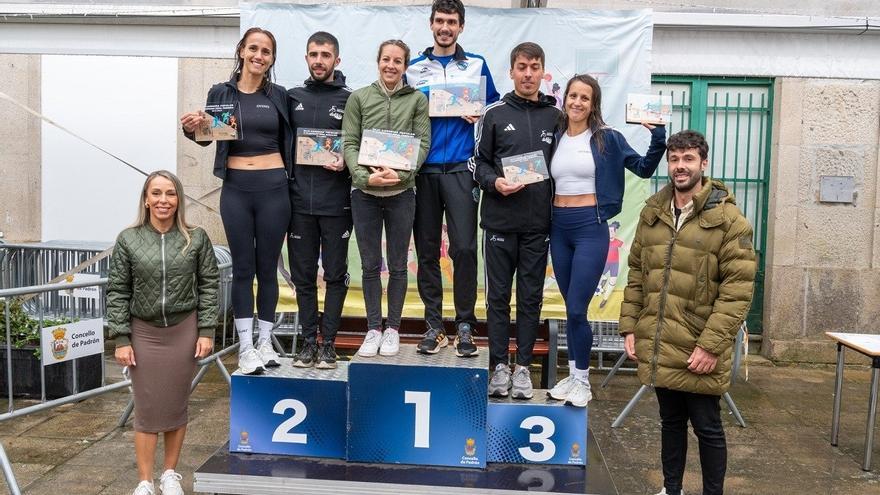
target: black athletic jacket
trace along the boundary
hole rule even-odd
[[[500,101],[486,107],[477,127],[473,170],[474,178],[487,194],[483,194],[481,210],[481,225],[484,229],[501,232],[549,233],[552,198],[552,185],[550,179],[537,183],[527,185],[521,190],[506,197],[495,190],[495,179],[503,176],[501,158],[542,150],[549,168],[554,147],[555,133],[560,121],[561,112],[556,108],[554,98],[541,94],[538,101],[525,100],[510,91]]]
[[[334,172],[319,166],[299,165],[294,167],[295,180],[291,185],[291,199],[294,212],[313,215],[332,216],[350,215],[350,203],[351,177],[346,166],[341,172]],[[297,128],[341,129],[345,105],[352,91],[345,83],[345,77],[341,71],[334,71],[334,81],[326,83],[307,79],[302,86],[292,88],[288,92],[290,98],[290,110],[295,134]]]
[[[288,100],[285,88],[273,83],[268,83],[262,90],[271,101],[282,118],[282,126],[283,142],[279,143],[281,149],[279,150],[287,170],[288,177],[292,180],[291,170],[293,166],[292,152],[294,143],[294,134],[292,130]],[[239,102],[239,92],[237,88],[237,75],[228,81],[212,86],[208,93],[206,104]],[[216,141],[216,150],[213,174],[220,179],[225,179],[226,173],[226,166],[229,154],[230,141]],[[196,141],[193,133],[189,133],[184,130],[184,136],[202,146],[208,146],[213,141]]]

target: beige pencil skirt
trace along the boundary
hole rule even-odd
[[[136,366],[130,367],[135,406],[134,431],[154,433],[173,431],[187,424],[188,418],[188,405],[191,383],[196,370],[195,348],[198,335],[196,312],[194,312],[178,324],[168,327],[155,327],[139,319],[131,318],[131,340]]]

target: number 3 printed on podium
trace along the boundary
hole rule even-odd
[[[305,404],[298,400],[294,399],[284,399],[274,404],[273,413],[283,415],[289,409],[293,409],[293,415],[278,426],[275,430],[272,436],[272,441],[276,442],[302,444],[307,444],[307,434],[303,433],[291,433],[291,431],[305,420],[307,416],[307,408]]]
[[[529,432],[529,444],[538,444],[542,447],[540,451],[535,451],[531,449],[531,445],[524,447],[520,447],[518,450],[521,456],[528,461],[537,462],[544,462],[553,458],[556,452],[556,446],[550,439],[555,432],[555,425],[553,421],[546,417],[542,416],[531,416],[526,418],[521,422],[520,427],[530,431],[537,427],[541,428],[540,433]]]
[[[430,448],[430,392],[416,391],[405,391],[404,404],[414,404],[414,448]]]

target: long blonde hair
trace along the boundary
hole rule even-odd
[[[146,206],[147,196],[147,189],[151,181],[157,177],[162,177],[172,182],[178,198],[178,203],[174,223],[185,239],[185,244],[181,252],[186,252],[191,243],[191,231],[194,227],[186,222],[185,209],[185,197],[182,183],[176,175],[169,171],[165,170],[159,170],[151,173],[147,177],[142,188],[138,205],[138,211],[137,218],[133,226],[134,227],[145,225],[150,222],[150,215],[149,210]]]

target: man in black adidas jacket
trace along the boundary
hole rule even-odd
[[[504,177],[502,159],[540,150],[549,168],[555,133],[561,113],[555,106],[555,99],[539,92],[544,70],[544,51],[535,43],[522,43],[512,50],[510,76],[514,83],[515,90],[485,109],[476,134],[474,177],[484,192],[481,209],[481,225],[484,230],[484,268],[487,279],[487,321],[490,345],[490,366],[493,372],[489,386],[489,395],[525,399],[532,398],[532,387],[528,370],[539,324],[548,253],[552,194],[551,180],[526,185],[509,183]],[[514,274],[517,287],[516,307],[517,347],[515,372],[511,373],[508,363],[508,331],[510,320],[510,300]]]
[[[348,288],[348,246],[352,229],[350,200],[351,178],[342,160],[340,148],[340,160],[336,164],[321,166],[300,164],[301,157],[297,156],[291,188],[292,215],[288,231],[288,251],[292,279],[295,285],[299,317],[305,342],[301,350],[294,359],[294,366],[327,369],[336,368],[335,337],[340,324],[341,314]],[[344,74],[334,69],[340,62],[338,40],[330,33],[316,32],[307,41],[306,59],[311,77],[302,86],[289,89],[292,122],[295,130],[304,128],[340,130],[346,102],[352,91],[346,86]],[[322,331],[323,346],[317,347],[318,318],[317,281],[319,255],[326,285]]]

